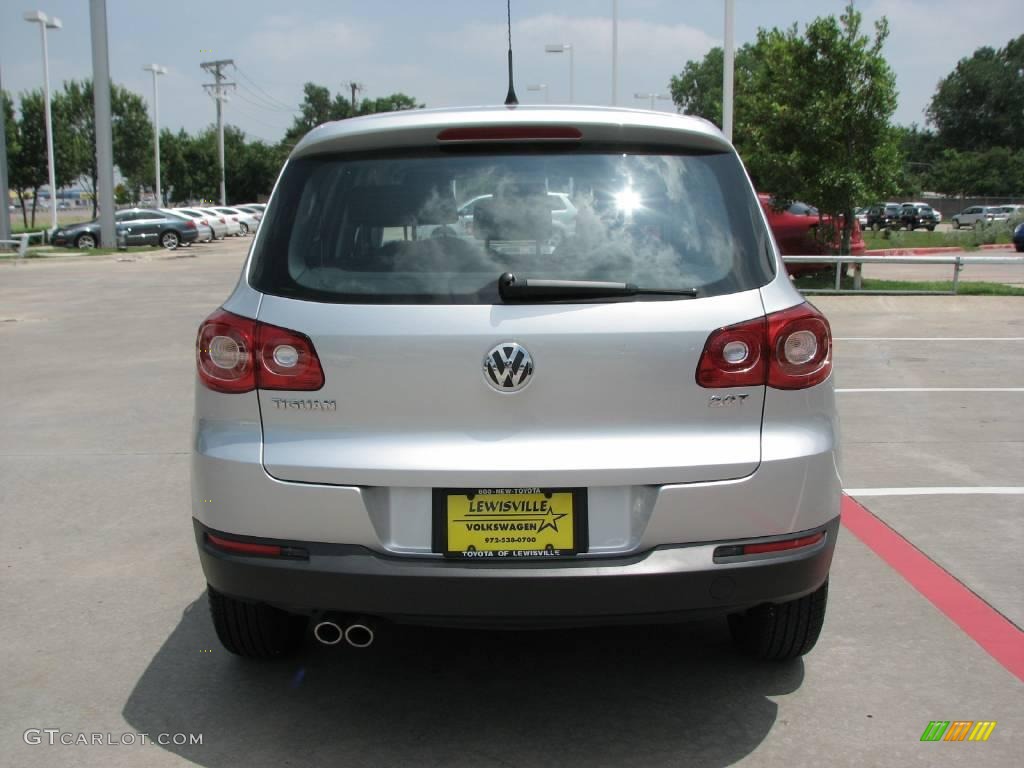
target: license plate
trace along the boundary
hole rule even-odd
[[[585,489],[575,488],[464,488],[460,489],[436,489],[433,493],[433,548],[447,557],[464,560],[477,559],[507,559],[568,557],[587,550],[586,531],[587,498]]]

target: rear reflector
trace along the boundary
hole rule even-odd
[[[759,554],[782,552],[807,547],[822,541],[825,535],[825,531],[820,531],[813,534],[794,538],[770,542],[764,542],[751,544],[719,546],[714,550],[713,557],[716,561],[721,558],[731,558]]]
[[[765,543],[751,544],[742,545],[742,554],[747,555],[784,551],[809,546],[821,541],[826,536],[824,532],[820,531],[811,535],[797,538]]]
[[[543,125],[514,125],[510,126],[494,126],[447,128],[438,133],[437,137],[439,141],[507,141],[540,140],[579,140],[583,137],[580,130],[571,126]]]
[[[269,556],[281,556],[283,549],[279,546],[237,541],[224,538],[207,533],[206,536],[211,545],[222,550],[239,554]]]

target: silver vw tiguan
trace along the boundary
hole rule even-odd
[[[791,285],[748,176],[731,144],[706,121],[669,114],[606,108],[497,107],[402,112],[347,120],[315,128],[297,145],[281,174],[236,289],[198,329],[192,480],[194,528],[216,632],[227,650],[246,657],[273,658],[297,651],[310,631],[320,643],[365,646],[388,624],[522,628],[678,621],[710,614],[725,615],[739,648],[762,659],[791,659],[812,649],[822,626],[838,522],[840,490],[829,324]]]

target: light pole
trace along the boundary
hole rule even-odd
[[[547,103],[549,102],[548,92],[548,88],[547,84],[543,83],[537,84],[530,84],[527,86],[527,90],[532,91],[539,91],[543,92],[544,96],[544,102]]]
[[[612,103],[612,107],[617,106],[618,96],[618,0],[612,0]]]
[[[62,29],[62,22],[57,18],[49,17],[40,10],[24,12],[24,20],[31,23],[39,23],[41,32],[43,59],[45,117],[46,140],[47,144],[51,218],[51,230],[55,230],[57,226],[57,208],[54,157],[48,67],[47,29]]]
[[[545,52],[559,54],[568,52],[569,56],[569,104],[574,103],[574,69],[573,46],[571,43],[558,43],[554,44],[547,44],[545,47]]]
[[[725,0],[723,71],[723,120],[722,129],[726,138],[731,142],[733,134],[734,80],[734,0]]]
[[[151,64],[143,67],[144,71],[152,72],[153,86],[154,128],[155,162],[155,186],[156,208],[163,208],[163,202],[161,186],[161,178],[159,132],[159,106],[157,77],[167,73],[167,68],[156,64]]]
[[[655,111],[655,100],[672,100],[670,95],[661,94],[653,92],[647,93],[638,93],[634,93],[634,98],[639,99],[650,99],[650,109]]]

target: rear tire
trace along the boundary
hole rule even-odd
[[[795,659],[809,652],[817,642],[823,625],[827,601],[828,579],[812,594],[789,602],[757,606],[743,614],[729,615],[729,627],[733,640],[743,652],[761,660],[784,661]]]
[[[247,223],[242,222],[240,225],[240,236],[247,235],[249,231]]]
[[[301,648],[307,623],[306,617],[293,615],[267,605],[243,602],[221,594],[208,585],[208,596],[212,620],[219,640],[226,650],[241,657],[253,659],[277,659],[292,655]]]
[[[160,244],[166,249],[176,249],[180,243],[180,239],[176,232],[172,230],[163,233],[160,237]]]

